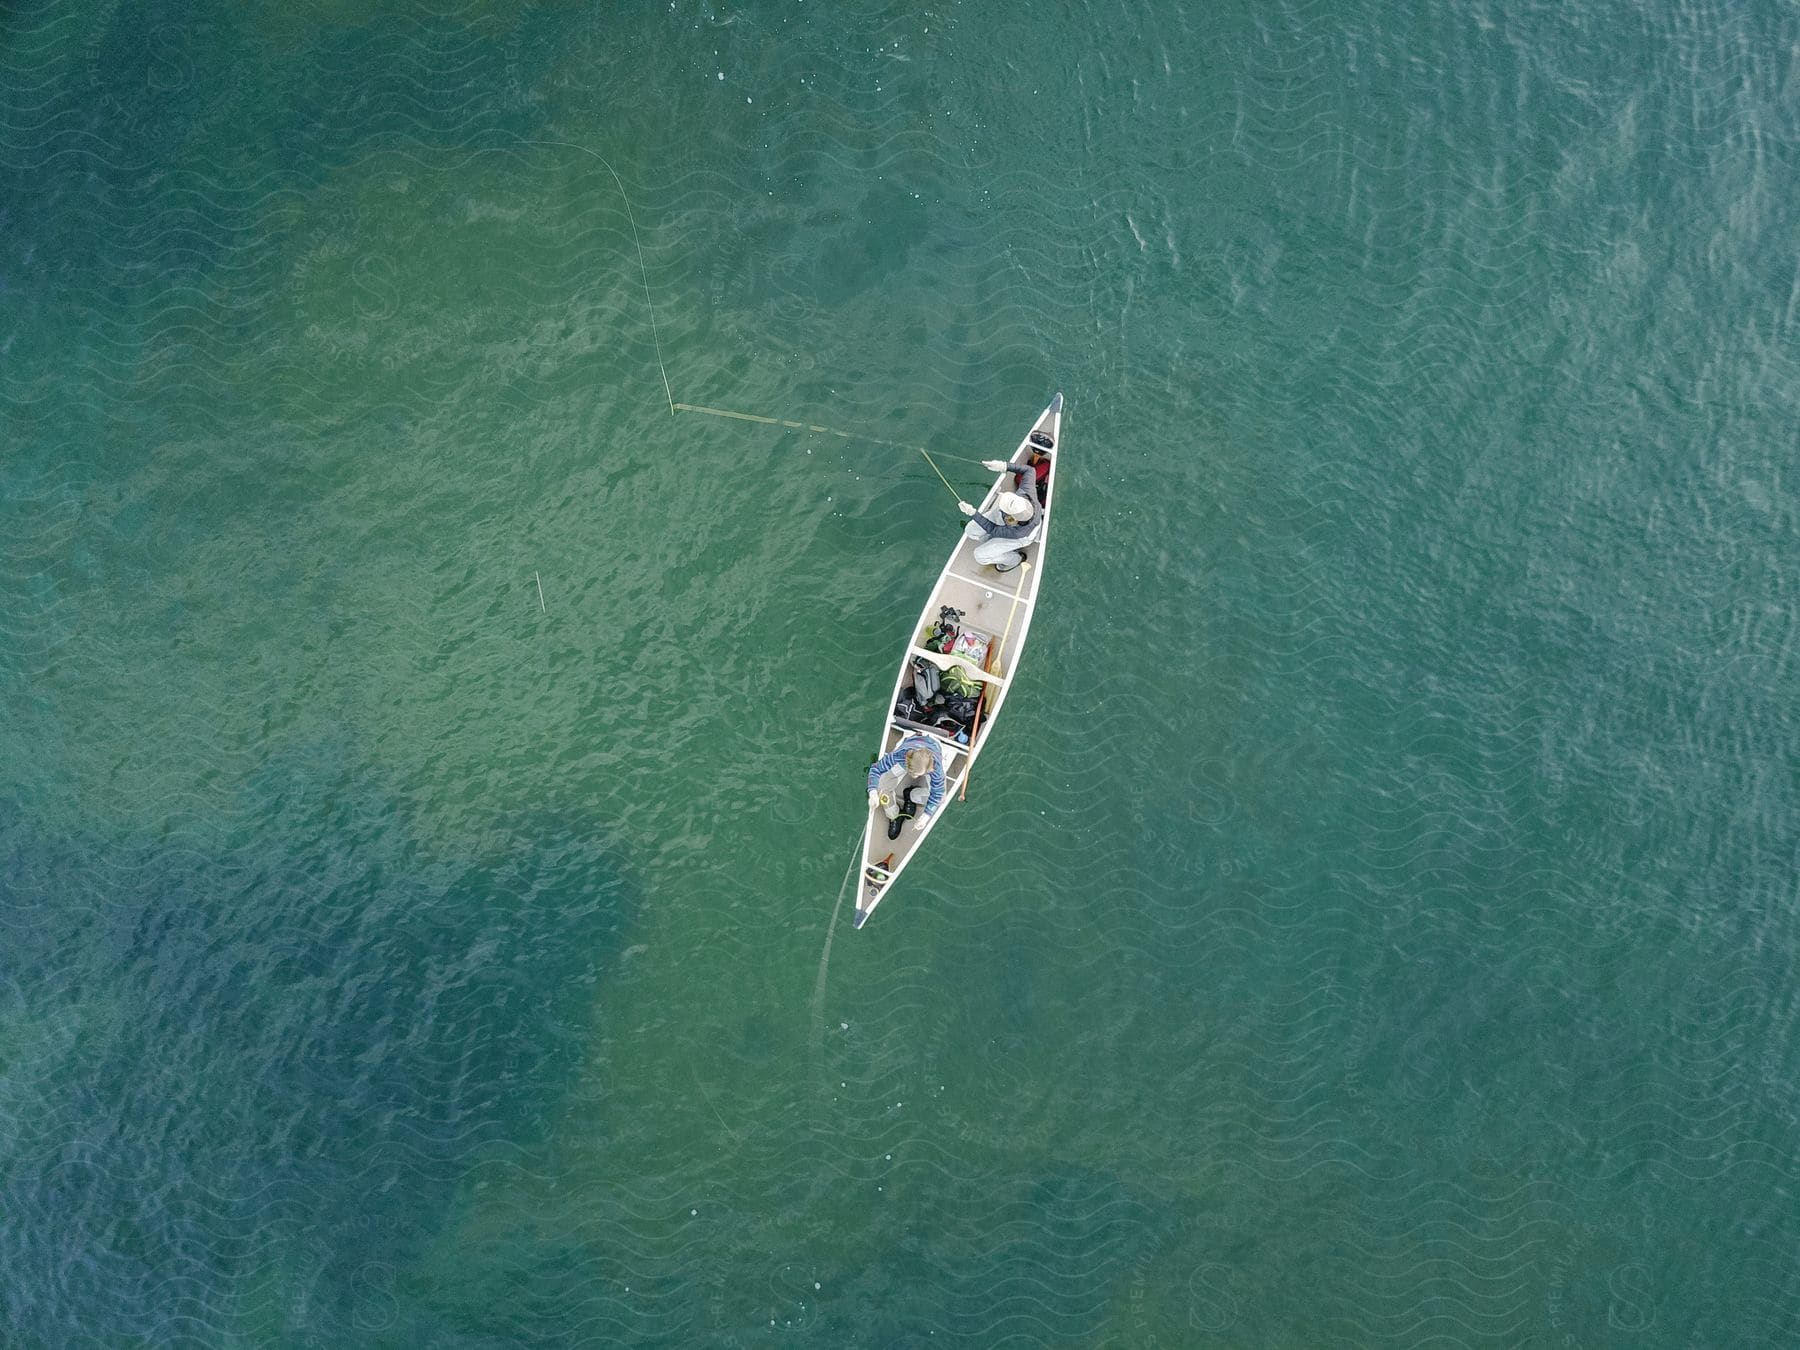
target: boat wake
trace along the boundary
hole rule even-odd
[[[823,947],[811,1003],[813,1030],[813,1057],[815,1070],[822,1064],[823,1039],[824,1035],[823,1012],[828,975],[829,960],[836,927],[843,901],[849,890],[858,859],[853,856],[844,876],[828,927]]]

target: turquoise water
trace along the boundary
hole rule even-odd
[[[1796,16],[1791,6],[1053,6],[415,6],[60,3],[0,16],[0,1334],[7,1345],[1773,1345],[1800,1341],[1796,660]],[[1061,388],[1069,398],[1057,538],[1023,673],[968,796],[864,932],[833,920],[891,663],[959,521],[942,483],[909,451],[681,412],[669,398],[931,445],[964,483]],[[631,192],[667,388],[621,195],[597,153]]]

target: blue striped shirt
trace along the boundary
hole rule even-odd
[[[940,750],[935,741],[922,735],[909,735],[872,765],[868,773],[867,785],[870,790],[876,789],[880,777],[894,768],[903,767],[908,753],[914,749],[924,749],[930,753],[932,761],[929,777],[928,799],[922,808],[927,815],[934,814],[945,797],[946,783]]]

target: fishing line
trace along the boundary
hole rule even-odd
[[[701,1095],[733,1143],[737,1143],[736,1131],[729,1126],[710,1095],[707,1091],[696,1070],[690,1065],[690,1073]]]
[[[873,436],[794,420],[678,402],[674,400],[662,352],[652,296],[648,281],[647,265],[629,196],[620,177],[607,159],[597,151],[577,143],[520,138],[522,144],[570,149],[592,156],[605,167],[621,193],[640,266],[640,276],[649,315],[656,359],[671,414],[684,411],[835,436],[842,439],[854,439],[897,448],[917,450],[931,462],[931,457],[924,447],[896,442]],[[980,463],[976,457],[941,452],[945,457]],[[959,501],[963,498],[939,470],[938,475]]]
[[[874,444],[917,451],[930,457],[925,447],[893,441],[867,434],[789,419],[677,402],[673,406],[675,410],[684,411],[828,435],[847,440],[859,440]],[[981,464],[980,458],[939,450],[938,454],[943,457]]]
[[[521,143],[543,146],[554,146],[576,150],[589,155],[601,162],[615,181],[625,205],[634,243],[640,263],[640,273],[649,313],[657,362],[665,388],[665,394],[673,417],[676,408],[663,359],[647,274],[647,269],[629,197],[619,176],[608,161],[596,151],[578,144],[558,141],[525,140]]]

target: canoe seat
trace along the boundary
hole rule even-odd
[[[968,728],[959,726],[954,733],[948,728],[925,723],[895,714],[890,719],[893,726],[906,731],[927,732],[955,749],[967,748],[968,740]],[[964,739],[958,740],[959,735]]]

